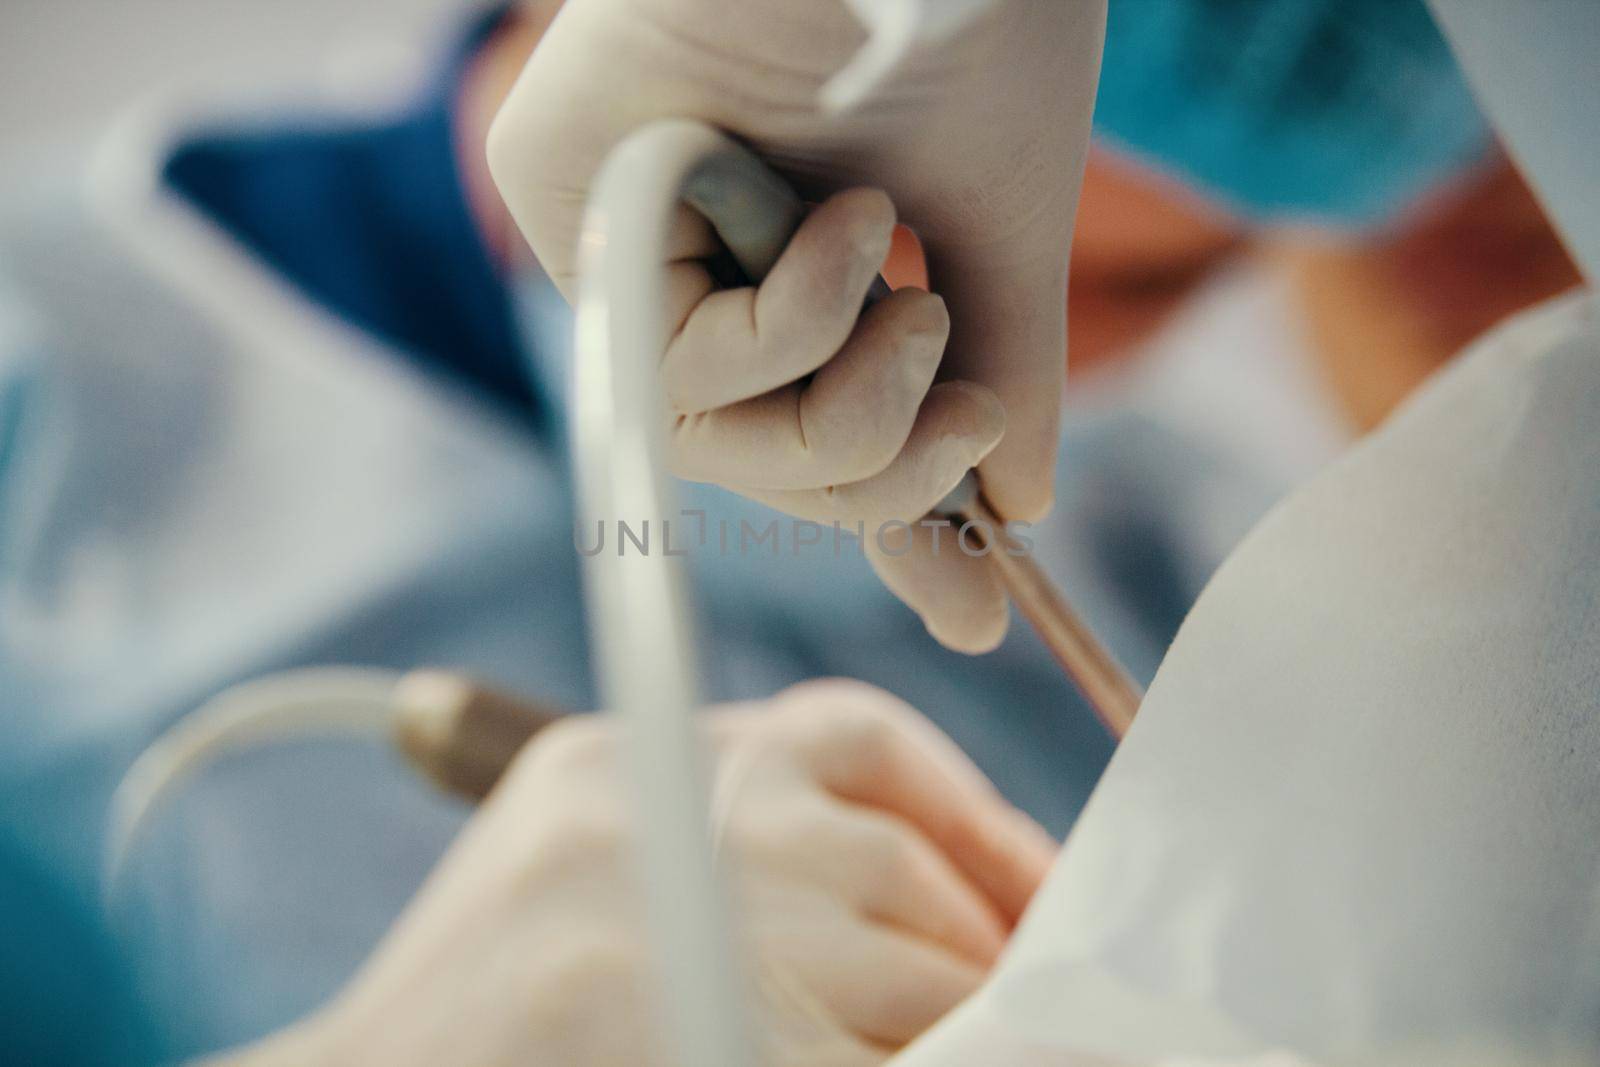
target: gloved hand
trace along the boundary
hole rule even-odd
[[[886,516],[913,522],[957,481],[961,463],[977,459],[986,493],[1004,519],[1034,522],[1050,508],[1064,367],[1066,261],[1090,124],[1104,16],[1102,0],[1062,3],[999,0],[947,39],[918,45],[851,111],[828,115],[818,105],[819,90],[858,50],[864,31],[839,0],[798,4],[788,0],[567,0],[490,131],[490,162],[499,190],[547,272],[571,296],[577,235],[590,183],[609,150],[629,131],[661,117],[696,118],[741,136],[813,202],[865,182],[884,191],[923,243],[932,288],[949,308],[949,334],[937,378],[967,383],[925,391],[944,330],[940,307],[930,297],[909,294],[854,319],[858,299],[887,247],[888,206],[874,194],[854,192],[827,203],[797,237],[787,262],[757,291],[716,292],[696,260],[711,250],[709,234],[684,208],[671,270],[678,302],[667,376],[679,426],[707,430],[680,448],[682,474],[726,483],[807,516],[820,501],[847,522],[868,522],[867,552],[887,584],[951,647],[978,652],[998,643],[1006,628],[1005,597],[988,566],[955,550],[948,532],[919,527],[908,552],[892,537],[885,553],[871,529]],[[749,464],[730,454],[754,442],[762,445]],[[1005,420],[1003,441],[993,402],[978,386],[998,396]],[[797,382],[819,367],[829,372],[806,388]]]
[[[1055,845],[1037,826],[1006,804],[964,756],[928,722],[888,695],[859,683],[832,681],[793,687],[762,707],[711,712],[716,846],[730,870],[772,1065],[827,1067],[879,1064],[978,987],[1054,856]],[[609,717],[588,717],[551,727],[526,749],[353,984],[330,1008],[295,1031],[214,1067],[380,1063],[393,1067],[487,1067],[511,1062],[574,1066],[659,1063],[662,1039],[653,1029],[653,981],[633,869],[628,786],[620,771],[619,732]]]

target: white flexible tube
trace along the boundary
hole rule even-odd
[[[626,724],[641,832],[641,859],[661,994],[675,1043],[673,1063],[705,1067],[749,1067],[758,1060],[724,892],[715,870],[708,830],[709,791],[693,715],[699,704],[694,640],[681,563],[658,543],[654,552],[598,553],[585,560],[589,615],[604,705],[618,712]],[[707,195],[716,197],[743,184],[702,180],[724,167],[764,169],[740,146],[708,127],[688,121],[665,121],[638,130],[611,152],[596,181],[580,238],[580,276],[575,325],[574,452],[582,524],[650,521],[657,528],[676,514],[675,495],[663,468],[665,438],[657,373],[665,343],[666,297],[662,273],[668,228],[686,189],[700,175]],[[773,257],[793,227],[774,222]],[[758,228],[771,214],[759,209],[744,216]]]

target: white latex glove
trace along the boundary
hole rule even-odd
[[[972,384],[926,390],[935,350],[944,341],[938,302],[918,294],[870,310],[852,331],[858,299],[887,247],[889,208],[879,196],[858,192],[831,203],[798,238],[783,270],[759,289],[715,293],[698,260],[713,247],[707,229],[685,207],[670,268],[680,298],[669,357],[671,396],[698,439],[680,440],[681,471],[740,488],[799,494],[780,504],[805,515],[819,502],[874,526],[886,513],[915,520],[959,479],[961,462],[979,458],[984,489],[1004,519],[1034,522],[1050,509],[1065,353],[1066,262],[1089,131],[1105,12],[1103,0],[1001,0],[940,43],[923,40],[845,114],[824,114],[819,91],[858,52],[865,34],[840,0],[567,0],[510,96],[490,132],[490,164],[503,197],[544,267],[570,297],[577,236],[591,180],[610,149],[632,129],[666,116],[699,119],[746,139],[805,196],[822,202],[831,193],[867,184],[885,192],[919,236],[928,258],[931,287],[950,309],[940,380],[976,383],[999,397],[1005,418],[1004,439],[991,400]],[[948,533],[933,552],[934,530],[919,530],[912,551],[893,556],[868,534],[868,554],[890,588],[922,615],[936,637],[956,649],[990,649],[1005,634],[1005,599],[988,566],[953,550]],[[797,406],[816,421],[797,432]],[[800,382],[822,366],[810,390]]]
[[[712,712],[717,847],[731,870],[772,1064],[832,1067],[879,1064],[979,985],[1055,854],[1054,842],[1003,799],[948,739],[895,698],[857,682],[822,682],[789,689],[764,706]],[[651,968],[641,921],[619,730],[609,717],[589,717],[552,727],[523,753],[349,989],[329,1009],[293,1032],[217,1065],[383,1064],[387,1067],[486,1067],[517,1063],[571,1066],[660,1063]]]

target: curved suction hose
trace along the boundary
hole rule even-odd
[[[286,672],[229,688],[178,722],[142,752],[124,776],[113,794],[100,890],[108,911],[113,910],[133,849],[150,820],[180,787],[220,757],[305,737],[383,737],[390,732],[397,673],[375,669],[331,667]]]
[[[453,672],[425,669],[404,673],[361,667],[310,667],[276,673],[226,689],[169,728],[136,759],[113,793],[102,874],[102,897],[109,914],[114,912],[131,857],[145,829],[182,787],[222,758],[282,743],[318,738],[390,740],[439,789],[475,804],[487,796],[519,751],[566,712],[548,703],[498,691]]]

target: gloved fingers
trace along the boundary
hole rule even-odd
[[[886,522],[914,523],[957,486],[967,471],[993,450],[1005,432],[1004,414],[991,391],[967,382],[945,382],[934,385],[927,393],[903,447],[888,467],[867,479],[814,490],[774,490],[737,486],[742,495],[802,518],[821,523],[864,524],[866,537],[875,539]]]
[[[828,976],[813,987],[824,1008],[846,1028],[864,1041],[898,1048],[915,1039],[977,989],[984,982],[985,970],[923,941],[884,926],[863,922],[834,938],[816,939],[799,950],[811,957],[802,964]]]
[[[921,832],[893,814],[853,805],[840,805],[834,817],[837,854],[845,861],[839,870],[848,883],[842,890],[865,917],[923,939],[981,968],[992,967],[1004,946],[1007,932],[995,909],[976,888]]]
[[[760,287],[715,291],[698,300],[685,315],[680,306],[669,309],[669,320],[683,323],[669,343],[661,366],[662,386],[670,409],[692,415],[758,396],[810,374],[832,358],[852,333],[869,289],[888,253],[895,221],[893,206],[883,192],[871,189],[852,189],[831,196],[806,217]]]
[[[804,439],[839,473],[824,484],[855,483],[885,470],[907,443],[941,360],[950,327],[942,299],[922,291],[905,289],[892,294],[864,313],[842,351],[818,370],[799,398],[799,427]]]
[[[920,831],[891,813],[850,803],[820,791],[813,784],[782,804],[754,799],[742,808],[735,801],[723,835],[730,869],[747,891],[760,889],[749,881],[780,872],[798,886],[812,886],[866,918],[918,936],[980,967],[992,966],[1004,945],[1008,929],[993,905]]]
[[[925,245],[931,288],[944,296],[951,312],[951,334],[941,372],[989,386],[1003,402],[1007,423],[1006,437],[979,468],[987,497],[1003,519],[1034,522],[1044,517],[1052,505],[1067,354],[1065,310],[1068,231],[1054,248],[1049,244],[1027,251],[1019,263],[1003,250],[988,249],[982,254],[933,243]]]
[[[818,784],[840,798],[896,814],[921,831],[991,901],[1004,921],[1012,924],[1021,914],[1056,856],[1057,844],[1033,821],[1008,803],[960,750],[924,718],[903,703],[872,687],[832,682],[820,693],[808,686],[792,687],[781,699],[799,700],[809,713],[800,729],[810,731],[798,749]]]
[[[706,297],[716,291],[716,283],[706,265],[697,258],[669,263],[665,280],[668,315],[667,328],[670,336],[675,336],[681,331],[687,318]]]
[[[921,617],[931,636],[950,649],[969,654],[989,653],[1003,641],[1009,625],[1009,599],[989,559],[969,555],[960,542],[958,522],[930,517],[906,530],[896,529],[880,537],[867,537],[863,551],[884,585]]]
[[[684,477],[718,484],[781,490],[814,489],[864,480],[886,469],[903,449],[911,435],[942,355],[948,322],[940,299],[918,290],[900,290],[867,310],[840,351],[805,384],[792,384],[746,401],[694,415],[678,415],[671,424],[675,471]]]
[[[705,297],[716,289],[716,283],[706,265],[706,260],[723,250],[712,224],[702,214],[681,202],[672,213],[666,244],[668,260],[666,267],[667,337],[676,336],[690,313]]]
[[[846,1045],[836,1045],[821,1053],[812,1053],[808,1050],[805,1054],[795,1058],[786,1057],[780,1052],[776,1067],[881,1067],[891,1059],[896,1051],[874,1043],[855,1040]]]
[[[830,1034],[825,1041],[803,1040],[796,1042],[786,1041],[782,1034],[773,1035],[768,1041],[765,1060],[760,1061],[773,1067],[880,1067],[891,1059],[896,1050],[860,1038],[855,1035],[841,1031]]]
[[[765,1062],[781,1067],[853,1066],[882,1063],[894,1050],[864,1037],[838,1017],[830,1005],[839,995],[831,989],[838,981],[839,960],[832,948],[857,940],[862,922],[833,897],[819,896],[814,890],[767,884],[758,904],[746,899],[745,915],[782,916],[782,923],[746,929],[754,985],[762,1010],[760,1035],[765,1039]]]

